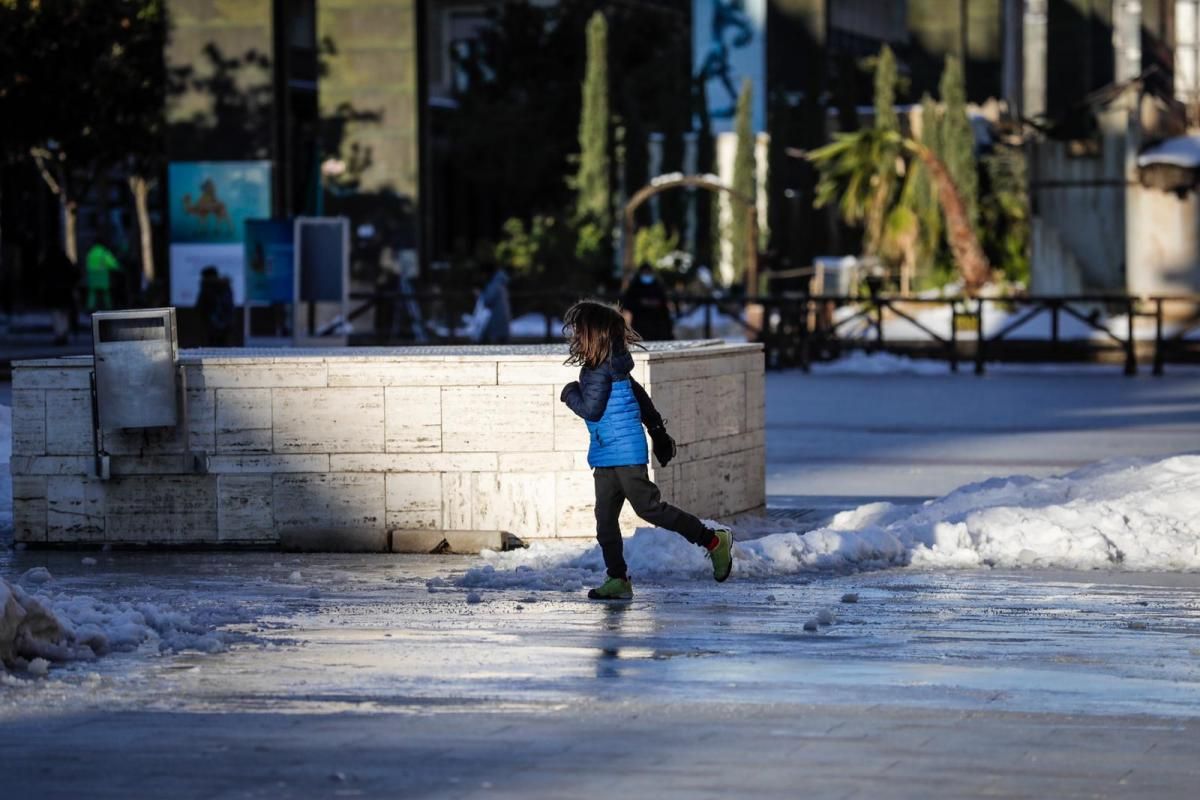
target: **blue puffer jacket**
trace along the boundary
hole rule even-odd
[[[630,376],[634,364],[632,356],[626,351],[622,350],[611,354],[609,359],[596,369],[581,368],[579,382],[570,384],[563,390],[562,399],[572,411],[585,420],[590,436],[588,461],[591,468],[639,465],[648,463],[648,449],[643,431],[638,400],[634,393]]]

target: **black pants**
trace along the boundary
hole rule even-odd
[[[623,542],[618,519],[625,500],[629,500],[635,512],[643,519],[656,526],[677,532],[694,544],[705,546],[711,541],[713,534],[698,518],[663,501],[658,487],[649,479],[646,465],[614,467],[599,467],[593,469],[596,498],[595,511],[597,523],[597,536],[608,573],[612,577],[623,578],[627,576],[627,566],[623,556]]]

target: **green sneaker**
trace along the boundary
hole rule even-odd
[[[730,528],[722,526],[712,530],[717,537],[719,542],[716,548],[708,552],[713,568],[714,579],[718,582],[723,582],[730,576],[733,561],[732,546],[732,533]]]
[[[633,597],[631,580],[610,577],[599,587],[588,591],[588,599],[605,600],[629,600]]]

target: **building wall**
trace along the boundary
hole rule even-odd
[[[1200,292],[1200,202],[1195,191],[1189,191],[1183,197],[1160,189],[1133,185],[1129,193],[1130,221],[1131,231],[1136,231],[1129,241],[1128,291],[1135,294],[1152,295],[1191,294]]]
[[[1114,64],[1112,14],[1112,0],[1049,0],[1047,23],[1047,70],[1046,74],[1047,108],[1051,116],[1062,115],[1082,101],[1087,94],[1112,83],[1114,79]]]
[[[171,28],[166,54],[168,74],[174,76],[174,88],[167,101],[168,153],[170,160],[236,160],[270,158],[273,128],[272,39],[272,0],[167,0]]]
[[[907,0],[908,15],[907,19],[909,42],[908,60],[911,70],[913,100],[925,92],[936,96],[946,56],[953,54],[963,59],[969,100],[979,102],[1001,95],[1004,25],[1003,0]]]
[[[371,164],[362,175],[361,190],[369,192],[388,190],[415,199],[419,186],[418,127],[417,6],[415,0],[319,0],[317,38],[324,48],[319,92],[320,112],[324,121],[358,117],[345,123],[341,142],[325,142],[329,149],[338,144],[343,158],[348,157],[352,144],[370,152]]]
[[[1125,290],[1126,197],[1131,178],[1128,173],[1129,109],[1121,102],[1096,113],[1100,131],[1093,150],[1087,141],[1035,140],[1030,145],[1030,186],[1034,216],[1033,241],[1032,289],[1038,293],[1085,291],[1121,291]]]

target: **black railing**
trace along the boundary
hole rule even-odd
[[[1127,375],[1137,374],[1139,343],[1144,347],[1152,340],[1137,336],[1136,319],[1154,319],[1152,374],[1161,375],[1168,361],[1200,360],[1200,341],[1192,342],[1187,335],[1200,327],[1200,295],[1140,297],[1108,294],[1049,296],[1030,295],[983,298],[906,296],[877,293],[865,296],[781,293],[762,297],[675,294],[670,297],[676,324],[689,323],[690,333],[707,339],[733,335],[763,344],[768,368],[798,367],[808,370],[813,362],[835,356],[847,349],[885,350],[943,357],[955,373],[963,360],[973,362],[975,374],[985,374],[987,361],[1008,358],[1015,349],[1026,359],[1047,361],[1116,356]],[[354,294],[350,321],[376,310],[376,331],[357,337],[364,343],[460,343],[468,340],[462,319],[472,311],[474,296],[466,292],[383,292]],[[511,293],[514,319],[537,314],[544,321],[535,334],[516,332],[513,341],[558,342],[562,337],[556,320],[580,295],[553,291]],[[1026,325],[1044,313],[1051,319],[1048,334],[1014,336]],[[920,319],[919,307],[945,307],[947,325],[934,326]],[[1101,336],[1063,337],[1062,322],[1065,316]],[[998,331],[988,332],[985,323],[1001,308],[1010,316]],[[890,337],[887,332],[890,320],[903,320],[908,330],[904,337]],[[1126,316],[1120,331],[1101,321],[1116,314]],[[1180,327],[1169,335],[1163,333],[1168,318]]]

